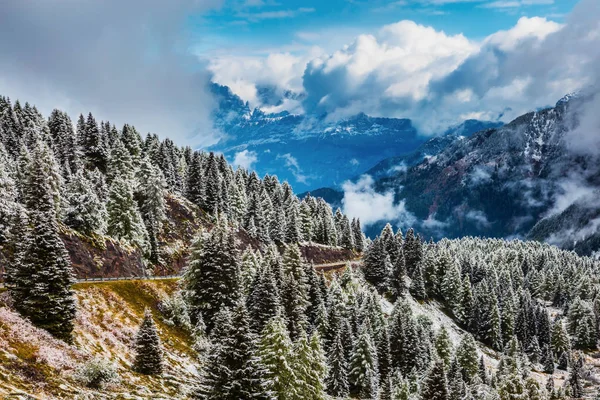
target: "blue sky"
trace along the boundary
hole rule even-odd
[[[357,34],[371,32],[384,25],[407,19],[425,25],[430,25],[449,34],[462,33],[471,39],[481,39],[499,30],[511,28],[521,16],[539,16],[561,22],[578,1],[572,0],[501,0],[497,1],[459,0],[303,0],[270,1],[266,0],[249,0],[245,1],[226,1],[223,6],[200,15],[190,16],[189,23],[194,35],[198,52],[205,53],[230,49],[243,53],[263,52],[270,49],[281,48],[292,51],[298,51],[304,46],[316,43],[329,51],[349,41]]]
[[[207,89],[210,80],[228,86],[244,100],[268,112],[287,112],[326,115],[333,121],[362,112],[375,116],[410,118],[424,134],[433,134],[468,118],[509,121],[525,112],[553,104],[565,94],[600,83],[600,0],[171,0],[63,0],[0,1],[0,94],[31,102],[47,115],[56,107],[75,115],[90,111],[100,119],[133,124],[143,132],[155,132],[193,146],[211,145],[223,134],[212,125],[212,115],[216,102]],[[265,86],[272,90],[274,100],[290,91],[300,95],[281,104],[259,95]]]

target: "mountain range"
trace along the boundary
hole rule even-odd
[[[409,154],[427,142],[428,137],[420,134],[410,119],[372,117],[361,113],[345,119],[333,121],[326,115],[292,114],[286,111],[275,113],[267,113],[257,108],[253,110],[227,87],[213,83],[212,91],[220,103],[215,114],[216,127],[226,135],[211,150],[224,153],[228,159],[234,161],[237,154],[242,154],[252,162],[252,168],[262,174],[267,173],[276,175],[282,180],[287,180],[300,192],[330,186],[335,187],[375,166],[382,160]],[[450,129],[442,135],[469,135],[484,128],[500,126],[499,122],[485,122],[471,120]],[[279,104],[267,88],[258,92],[263,97],[267,97],[274,106]],[[294,98],[299,96],[288,92],[285,98]]]

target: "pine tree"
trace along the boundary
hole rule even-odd
[[[213,325],[213,318],[220,308],[233,306],[238,302],[240,294],[240,281],[239,277],[240,265],[240,258],[233,232],[227,227],[227,221],[221,217],[211,232],[205,237],[199,236],[192,245],[191,252],[184,278],[184,285],[189,294],[188,297],[193,319],[198,313],[202,313],[209,333]]]
[[[275,398],[266,387],[265,370],[261,365],[257,352],[257,341],[249,326],[249,319],[244,303],[240,302],[235,305],[231,318],[227,318],[227,312],[219,312],[213,334],[214,347],[208,359],[203,375],[201,386],[195,394],[196,398],[211,400],[270,399]]]
[[[352,224],[353,242],[355,246],[355,250],[360,253],[364,252],[365,244],[364,235],[363,235],[361,226],[360,219],[353,219]]]
[[[427,299],[427,294],[424,281],[423,276],[422,270],[420,265],[418,265],[413,273],[413,278],[410,287],[410,292],[413,297],[418,300],[423,300]]]
[[[563,324],[560,319],[555,321],[552,327],[551,336],[551,341],[552,349],[555,355],[559,357],[564,353],[568,353],[570,350],[570,342],[569,337]]]
[[[318,400],[326,399],[324,379],[327,373],[327,369],[325,356],[321,346],[318,334],[313,334],[309,339],[306,335],[302,335],[295,345],[295,352],[294,359],[297,390],[296,395],[291,398],[299,400],[307,399]]]
[[[378,238],[376,238],[366,251],[363,260],[363,273],[366,280],[372,284],[382,293],[386,291],[388,286],[388,279],[389,273],[388,269],[390,261],[385,251],[384,245],[383,241]]]
[[[256,275],[254,284],[252,286],[251,292],[248,298],[248,308],[251,318],[251,325],[255,332],[261,332],[269,320],[277,315],[281,305],[278,288],[276,282],[271,266],[267,264],[260,273]]]
[[[544,370],[544,372],[550,374],[554,373],[555,367],[554,356],[551,348],[547,343],[542,350],[542,355],[541,360],[540,360],[543,366]]]
[[[118,176],[112,182],[110,189],[107,207],[108,218],[107,223],[108,227],[107,234],[117,239],[123,239],[145,250],[147,247],[148,233],[143,223],[141,215],[134,199],[133,190],[133,186],[131,181]]]
[[[407,232],[403,247],[407,271],[410,278],[412,278],[417,266],[421,261],[423,257],[422,243],[419,237],[414,235],[414,231],[411,227]]]
[[[329,348],[328,359],[328,363],[330,370],[326,380],[327,386],[327,391],[329,395],[342,398],[345,397],[349,394],[348,367],[345,354],[345,350],[342,343],[341,331],[339,326],[332,327],[334,333]]]
[[[455,262],[451,262],[449,266],[445,271],[441,286],[441,294],[448,307],[455,315],[458,314],[461,297],[461,292],[462,286],[460,270]]]
[[[287,318],[288,326],[290,337],[294,340],[298,338],[302,332],[306,332],[308,328],[308,319],[306,314],[309,304],[308,289],[308,285],[299,247],[293,243],[285,249],[283,264],[285,273],[285,279],[282,292],[282,298]]]
[[[12,266],[11,276],[8,288],[15,302],[15,308],[23,315],[30,319],[33,324],[48,331],[53,335],[70,342],[76,310],[74,294],[71,287],[75,281],[69,256],[59,235],[59,230],[52,190],[51,176],[47,175],[47,164],[43,157],[34,157],[31,161],[27,174],[28,179],[25,196],[27,206],[29,227],[26,231],[26,236],[21,239],[25,242],[18,247],[21,254],[15,255],[20,264]]]
[[[448,385],[443,360],[436,360],[429,370],[422,384],[421,399],[426,400],[448,400],[449,398]]]
[[[95,119],[90,112],[86,120],[80,115],[77,129],[79,145],[79,148],[83,156],[84,161],[89,169],[97,168],[104,173],[107,171],[108,151],[105,146],[105,142]]]
[[[434,344],[437,356],[442,360],[443,360],[446,367],[449,367],[451,359],[452,353],[452,347],[449,336],[448,332],[444,326],[438,331]]]
[[[465,381],[470,382],[477,375],[479,370],[477,348],[473,336],[467,333],[462,338],[457,348],[456,353],[457,361],[464,376]]]
[[[568,383],[571,390],[571,398],[582,398],[584,393],[583,390],[583,381],[582,372],[584,361],[584,356],[580,353],[576,353],[573,357],[571,363],[571,368],[570,373],[568,379]]]
[[[106,229],[106,223],[107,213],[104,204],[98,197],[91,183],[85,176],[83,171],[79,170],[72,178],[67,187],[67,206],[64,219],[66,224],[72,228],[84,234],[89,235],[94,233],[103,234]]]
[[[150,309],[146,309],[144,317],[136,336],[135,343],[135,360],[133,366],[134,370],[140,373],[148,375],[158,375],[162,374],[164,368],[163,363],[163,351],[159,335]]]
[[[141,160],[141,166],[138,173],[138,189],[136,195],[140,211],[149,236],[150,248],[150,262],[159,263],[158,237],[162,227],[163,223],[166,218],[166,182],[159,168],[150,164],[148,159]]]
[[[392,274],[390,280],[393,293],[396,298],[405,295],[407,290],[407,274],[405,262],[404,253],[401,247],[399,247],[399,251],[394,264]]]
[[[271,319],[265,327],[261,336],[258,353],[262,364],[266,371],[265,378],[268,383],[268,388],[279,400],[298,398],[299,394],[300,378],[295,370],[294,355],[293,347],[284,320],[280,315]]]
[[[379,379],[378,364],[376,350],[369,332],[369,330],[364,324],[359,331],[361,331],[352,353],[349,370],[349,376],[352,387],[352,392],[361,399],[372,399],[377,398]]]

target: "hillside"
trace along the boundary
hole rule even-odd
[[[404,201],[407,209],[420,223],[420,231],[428,237],[459,237],[473,235],[489,237],[528,237],[549,242],[568,249],[574,249],[582,254],[591,254],[594,250],[596,227],[592,222],[597,210],[595,203],[583,198],[571,208],[564,207],[562,202],[597,189],[598,161],[596,156],[572,151],[570,134],[578,125],[577,119],[581,109],[591,100],[588,96],[566,96],[553,107],[523,115],[503,127],[483,130],[463,140],[451,141],[433,156],[412,164],[402,159],[384,163],[370,172],[378,178],[374,187],[380,191],[394,190],[396,201]],[[394,167],[402,171],[382,175],[382,171],[394,171]],[[581,210],[576,213],[573,207]]]
[[[73,346],[51,337],[47,332],[36,328],[6,306],[6,293],[1,294],[0,307],[0,398],[24,398],[28,396],[41,399],[104,398],[159,399],[186,398],[190,388],[197,379],[198,357],[192,349],[192,341],[188,333],[181,329],[168,325],[158,309],[159,302],[177,290],[177,282],[173,280],[158,281],[112,282],[88,284],[78,284],[74,287],[78,303],[78,313],[75,325]],[[152,378],[131,372],[133,341],[145,307],[150,307],[155,315],[165,350],[166,372],[162,378]],[[96,357],[112,361],[116,366],[122,381],[103,390],[88,389],[76,380],[77,368]]]

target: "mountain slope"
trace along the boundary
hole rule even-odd
[[[227,135],[210,149],[222,152],[232,161],[240,151],[252,160],[252,167],[261,173],[275,174],[282,180],[289,180],[299,192],[326,186],[336,186],[370,168],[384,159],[411,153],[428,139],[420,135],[409,119],[383,118],[370,117],[362,113],[340,121],[332,122],[326,116],[296,115],[284,111],[276,114],[268,114],[258,109],[253,110],[226,87],[213,84],[213,92],[219,100],[219,107],[215,115],[216,127]],[[456,135],[467,135],[483,127],[495,126],[499,124],[474,121],[467,121],[446,133]]]
[[[597,185],[596,176],[600,166],[595,157],[575,154],[568,147],[568,133],[576,126],[578,110],[589,98],[581,96],[570,96],[558,102],[554,107],[526,114],[500,128],[483,130],[464,140],[454,141],[436,156],[427,159],[401,173],[379,179],[376,183],[377,190],[395,190],[396,201],[404,200],[409,211],[422,221],[422,230],[428,235],[439,237],[442,233],[449,236],[481,235],[494,237],[525,236],[539,219],[547,216],[558,197],[564,194],[563,182],[569,179],[571,171],[586,170],[585,176],[586,184]],[[537,233],[535,237],[542,238],[548,237]]]

